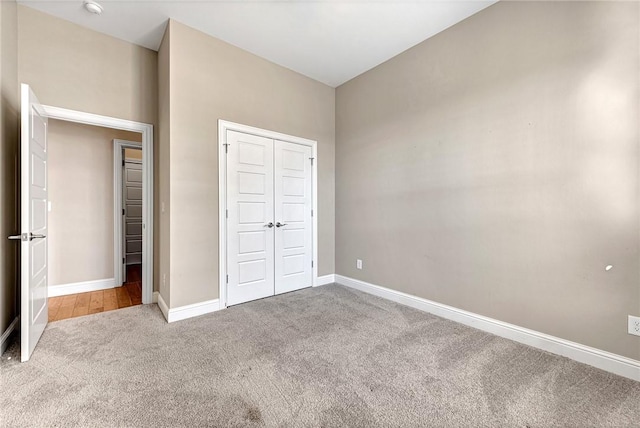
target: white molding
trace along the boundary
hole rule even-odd
[[[143,162],[143,201],[149,203],[143,205],[143,245],[142,290],[142,303],[147,304],[152,302],[153,286],[153,190],[153,125],[122,119],[99,115],[56,107],[43,105],[44,112],[48,118],[78,123],[142,133]]]
[[[157,298],[158,299],[157,303],[165,319],[168,323],[169,317],[169,309],[162,296],[159,292]]]
[[[226,138],[225,139],[227,129],[222,120],[218,120],[218,164],[219,178],[218,176],[219,214],[218,218],[219,226],[219,252],[218,250],[219,258],[218,268],[219,272],[219,296],[221,308],[226,308],[227,296],[226,290],[227,264],[227,256],[226,211],[227,207],[226,202],[227,198],[226,191],[227,187],[226,176],[227,167],[225,146]]]
[[[170,323],[198,316],[217,311],[224,308],[221,307],[219,299],[215,299],[198,303],[169,309],[162,296],[159,292],[154,292],[154,295],[157,295],[157,303],[167,322]]]
[[[123,148],[134,148],[144,150],[141,143],[127,140],[113,139],[113,165],[114,213],[114,277],[117,285],[124,282],[123,277],[124,265],[121,261],[124,254],[123,216],[122,218],[123,203],[122,186],[123,186],[122,165],[123,158],[122,153]],[[143,200],[143,204],[148,203]],[[143,178],[143,186],[144,184],[144,176]]]
[[[65,295],[110,289],[116,287],[116,282],[115,278],[109,278],[107,279],[94,280],[58,285],[48,286],[48,297],[56,297]]]
[[[604,351],[508,323],[439,303],[351,278],[336,274],[336,283],[349,287],[439,316],[484,331],[521,343],[584,363],[615,374],[635,380],[640,382],[640,361]]]
[[[215,299],[197,303],[174,308],[167,308],[166,304],[163,299],[160,305],[161,297],[159,294],[158,303],[168,323],[179,321],[199,316],[217,311],[221,309],[219,299]]]
[[[317,141],[236,123],[220,119],[218,123],[218,167],[219,175],[218,179],[219,211],[219,293],[220,309],[226,308],[227,297],[226,288],[227,262],[226,209],[227,191],[226,174],[226,155],[225,148],[227,131],[235,131],[267,138],[304,145],[311,147],[314,160],[314,165],[312,169],[312,205],[313,213],[312,222],[313,226],[312,236],[313,258],[312,279],[312,286],[316,286],[318,282],[318,181],[317,173],[318,169]]]
[[[318,180],[319,162],[317,148],[317,144],[314,140],[312,143],[312,156],[314,160],[312,171],[312,207],[313,211],[312,224],[313,228],[312,232],[313,250],[312,259],[313,257],[312,280],[312,286],[316,286],[318,281],[319,250],[318,247],[319,237],[319,225],[318,221],[319,215],[318,192]]]
[[[328,274],[330,275],[326,275],[318,277],[317,280],[316,284],[313,286],[321,286],[331,284],[336,282],[335,274]]]
[[[7,348],[8,346],[8,340],[10,336],[16,328],[19,322],[20,317],[15,317],[14,319],[0,337],[0,355],[2,355]]]

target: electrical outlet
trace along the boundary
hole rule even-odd
[[[363,269],[363,265],[362,260],[358,259],[357,260],[356,267],[361,270]]]
[[[640,317],[633,316],[629,315],[628,318],[628,333],[634,335],[640,336]]]

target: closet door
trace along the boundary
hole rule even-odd
[[[273,224],[274,202],[273,184],[274,180],[273,149],[273,140],[232,131],[227,131],[227,207],[228,211],[227,228],[227,265],[228,271],[227,304],[232,305],[274,295],[274,238],[275,228]]]
[[[274,144],[275,166],[275,219],[276,223],[275,240],[275,295],[312,286],[312,182],[311,147],[276,140]]]

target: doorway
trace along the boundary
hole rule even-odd
[[[142,264],[141,228],[142,214],[141,134],[92,125],[49,119],[47,128],[48,206],[48,271],[49,322],[142,304],[141,272]],[[126,236],[136,251],[124,265],[124,254],[117,254],[127,229],[137,241],[131,242],[131,236]],[[125,200],[130,203],[128,228],[120,229],[115,227],[123,218],[121,204],[114,194],[128,195]],[[128,173],[129,179],[123,181],[125,159],[135,170]],[[131,271],[129,278],[118,275],[127,269]],[[124,182],[123,192],[113,192]],[[114,169],[114,159],[120,167]],[[117,156],[127,152],[129,156]]]
[[[131,149],[123,149],[124,159],[122,163],[122,217],[123,267],[122,271],[124,275],[122,283],[130,282],[132,275],[140,276],[139,273],[142,263],[142,167],[141,163],[142,155],[141,150]]]
[[[154,299],[153,282],[153,202],[153,126],[148,124],[82,112],[44,105],[42,109],[45,115],[50,119],[54,119],[138,133],[141,135],[141,142],[134,142],[142,151],[141,169],[142,179],[142,237],[141,241],[142,251],[141,283],[143,304],[153,303]],[[116,248],[122,245],[119,239],[114,245],[114,276],[116,284],[122,283],[123,274],[120,270],[122,265],[116,262]],[[114,205],[121,196],[120,186],[114,183]],[[118,230],[120,223],[120,217],[114,217],[114,230]],[[116,158],[119,151],[114,142],[114,171],[116,167]]]
[[[48,322],[49,306],[48,291],[50,261],[48,247],[48,205],[49,200],[48,169],[48,121],[52,119],[140,133],[143,148],[142,169],[143,180],[142,193],[142,242],[143,254],[141,303],[152,303],[153,289],[153,131],[152,125],[49,106],[40,103],[28,84],[21,84],[21,129],[20,168],[21,182],[20,197],[21,225],[20,235],[13,235],[8,239],[19,240],[21,244],[20,269],[21,306],[20,313],[21,361],[25,362],[29,360]],[[90,240],[82,245],[92,245]]]
[[[220,158],[220,206],[223,211],[220,216],[221,256],[221,279],[220,298],[224,307],[313,286],[317,279],[317,173],[316,142],[310,140],[224,121],[219,121]]]
[[[140,142],[117,139],[113,139],[114,200],[114,269],[117,284],[124,284],[130,281],[130,275],[141,276],[143,261],[143,197],[144,177],[142,169],[143,148]]]

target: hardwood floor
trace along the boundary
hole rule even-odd
[[[141,275],[141,265],[130,265],[127,271],[127,281],[123,286],[105,290],[48,298],[49,312],[49,322],[118,309],[142,304]]]

